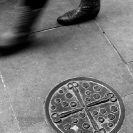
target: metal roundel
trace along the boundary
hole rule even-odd
[[[62,133],[75,133],[73,132],[80,133],[117,133],[123,123],[125,115],[125,110],[123,102],[119,94],[112,88],[103,82],[93,78],[78,77],[80,78],[77,78],[69,79],[61,83],[51,90],[46,99],[45,107],[46,115],[47,120],[49,123],[57,132]]]

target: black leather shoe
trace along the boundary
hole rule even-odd
[[[57,19],[57,22],[62,25],[71,25],[76,24],[90,20],[95,18],[96,17],[100,10],[100,0],[84,0],[84,1],[82,0],[78,8],[67,12],[61,16]]]

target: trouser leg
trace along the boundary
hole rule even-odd
[[[25,7],[19,17],[17,22],[14,26],[12,30],[3,34],[2,36],[3,40],[5,38],[7,41],[8,42],[3,45],[6,46],[10,46],[8,45],[12,46],[15,46],[19,44],[24,44],[29,38],[31,32],[32,34],[33,28],[33,27],[35,23],[40,15],[40,14],[43,9],[43,8],[46,4],[47,0],[25,0],[21,3],[23,4],[21,5]]]
[[[39,9],[44,7],[47,1],[48,0],[24,0],[23,4],[24,6],[28,6],[29,7],[33,10]]]

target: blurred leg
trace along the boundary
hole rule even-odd
[[[33,10],[41,8],[43,8],[47,1],[48,0],[25,0],[23,3],[24,6],[28,6],[29,7]]]
[[[30,33],[34,30],[32,29],[38,17],[39,17],[43,7],[44,7],[47,1],[48,0],[24,0],[22,4],[25,8],[24,9],[19,17],[17,24],[14,26],[12,31],[9,31],[3,34],[3,40],[6,40],[6,43],[2,44],[7,47],[7,46],[12,47],[10,46],[15,46],[19,44],[19,45],[22,44],[27,44],[25,43],[28,39],[29,41]]]

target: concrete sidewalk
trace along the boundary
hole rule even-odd
[[[46,96],[51,89],[61,82],[68,79],[76,77],[93,77],[106,83],[116,90],[122,98],[126,110],[126,114],[124,122],[118,133],[132,133],[133,131],[133,79],[133,29],[133,0],[107,0],[101,2],[101,11],[96,19],[88,22],[77,25],[65,27],[57,24],[56,19],[66,11],[77,7],[79,0],[50,0],[46,8],[43,12],[36,26],[36,30],[44,30],[37,33],[35,42],[32,46],[17,53],[7,56],[0,56],[0,75],[1,79],[0,88],[0,133],[51,133],[55,132],[45,121],[43,104]],[[16,22],[18,14],[16,11],[17,10],[13,3],[9,5],[4,6],[0,13],[0,34],[12,27]]]

